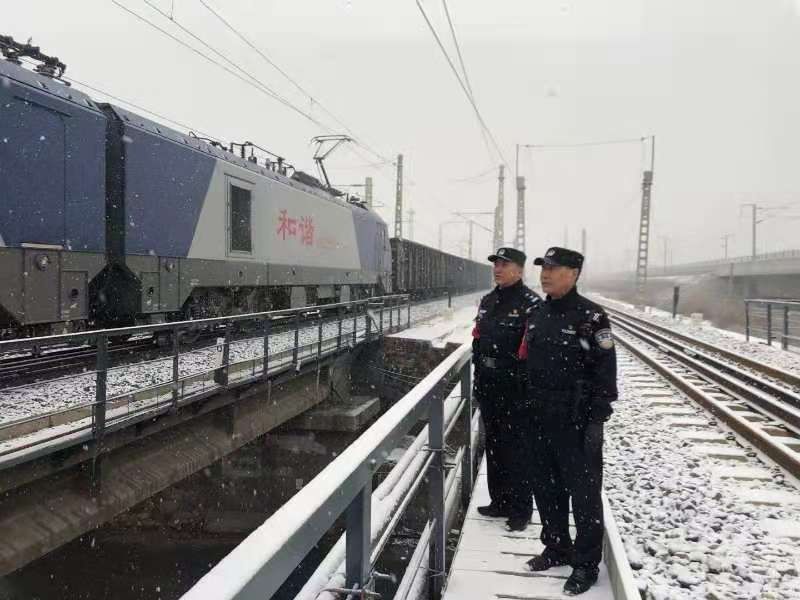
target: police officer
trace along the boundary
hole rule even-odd
[[[580,253],[564,248],[553,247],[533,263],[542,267],[540,281],[547,298],[531,311],[526,327],[528,393],[533,415],[532,487],[542,524],[541,540],[546,550],[527,562],[531,571],[543,571],[555,566],[571,564],[574,569],[563,587],[568,596],[583,593],[596,582],[602,550],[603,530],[603,514],[601,501],[603,425],[612,413],[611,402],[617,398],[616,375],[616,354],[608,317],[602,308],[579,294],[575,286],[585,259]],[[573,544],[568,525],[571,498],[577,535]]]
[[[525,367],[518,354],[525,331],[526,315],[534,304],[540,301],[540,297],[524,285],[522,279],[526,257],[522,251],[509,247],[501,247],[487,259],[492,262],[496,288],[481,300],[473,336],[473,360],[475,367],[475,395],[478,401],[485,428],[488,484],[491,504],[477,508],[482,515],[494,517],[506,517],[508,530],[522,531],[528,526],[532,511],[529,465],[532,439],[530,435],[530,411],[526,406],[524,379]]]

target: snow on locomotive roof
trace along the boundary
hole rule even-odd
[[[299,189],[331,202],[352,208],[354,208],[352,204],[339,199],[326,190],[309,185],[279,173],[246,159],[244,159],[229,151],[218,148],[197,137],[182,133],[113,104],[108,104],[114,113],[127,124],[172,141],[192,148],[266,177],[288,186]]]
[[[114,104],[96,102],[87,94],[71,87],[67,82],[40,74],[9,61],[0,59],[0,79],[6,77],[95,112],[102,113],[103,107],[107,106],[126,123],[143,130],[210,155],[291,187],[296,188],[330,202],[355,210],[364,210],[364,208],[337,197],[323,188],[307,184],[264,167],[258,164],[216,147],[200,139],[163,125]]]
[[[67,82],[40,74],[6,60],[0,60],[0,78],[9,78],[38,90],[43,91],[84,108],[100,112],[99,106],[86,94],[69,86]]]

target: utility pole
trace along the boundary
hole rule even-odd
[[[752,206],[752,258],[755,259],[757,255],[757,245],[756,241],[757,235],[757,223],[758,225],[757,214],[758,208],[757,204],[753,203]]]
[[[396,195],[395,226],[395,237],[399,239],[403,237],[402,227],[403,215],[403,155],[398,153],[397,162]]]
[[[452,213],[462,218],[464,222],[468,223],[469,229],[468,255],[471,261],[473,258],[474,225],[476,225],[481,228],[490,233],[494,233],[493,230],[485,226],[469,217],[478,215],[489,216],[494,216],[495,212],[477,211],[462,211],[464,212],[455,211]]]
[[[365,191],[365,201],[368,208],[371,209],[373,208],[373,178],[369,176],[365,178],[365,185],[364,183]]]
[[[585,228],[581,228],[581,253],[584,257],[584,261],[583,265],[581,272],[584,282],[586,282],[586,263],[587,241],[587,233]]]
[[[516,239],[515,247],[525,253],[526,242],[525,223],[525,192],[526,186],[524,177],[518,175],[517,180],[517,216]]]
[[[721,236],[721,240],[723,241],[724,257],[725,260],[729,259],[728,258],[728,245],[729,247],[728,240],[734,235],[732,234],[725,234]]]
[[[493,250],[496,250],[504,244],[504,181],[504,165],[500,165],[499,169],[498,184],[499,182],[498,193],[498,198],[494,216],[494,225]]]
[[[668,246],[669,238],[666,236],[660,236],[663,243],[663,272],[665,275],[667,271],[668,259]]]
[[[644,302],[644,294],[647,281],[647,275],[649,244],[651,201],[651,192],[653,180],[655,153],[655,136],[651,136],[651,162],[649,170],[644,171],[643,176],[639,234],[637,256],[636,285],[637,303],[642,306]]]

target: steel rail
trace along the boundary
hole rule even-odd
[[[684,343],[667,335],[660,334],[624,317],[614,317],[613,322],[632,332],[646,332],[648,336],[673,349],[696,360],[700,369],[704,369],[709,377],[717,378],[719,383],[734,386],[739,393],[748,394],[753,392],[746,386],[752,386],[777,398],[797,409],[800,409],[800,395],[795,391],[761,378],[731,363],[691,347],[691,343]],[[788,410],[787,415],[797,413],[800,418],[800,412]],[[707,365],[712,368],[706,368],[701,365]],[[727,375],[732,377],[723,377]]]
[[[615,337],[620,344],[635,356],[721,421],[732,430],[794,476],[800,476],[800,454],[739,414],[741,411],[734,410],[723,401],[714,397],[714,392],[709,392],[683,374],[678,372],[667,363],[672,362],[681,366],[704,381],[708,381],[721,390],[715,393],[731,395],[731,400],[741,400],[749,405],[756,403],[749,398],[744,400],[737,394],[726,390],[724,386],[710,379],[703,373],[708,367],[690,357],[666,348],[656,339],[641,331],[632,334],[631,328],[622,326],[625,336],[616,331]],[[661,352],[660,356],[634,343],[634,339],[651,346]],[[777,419],[765,409],[760,409],[772,419]]]
[[[604,306],[607,311],[611,313],[612,319],[620,316],[659,333],[667,335],[719,355],[742,366],[749,368],[762,374],[770,376],[792,386],[800,387],[800,376],[790,372],[737,353],[683,333],[677,332],[667,327],[652,322],[624,311]]]

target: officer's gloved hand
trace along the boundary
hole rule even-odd
[[[584,449],[587,456],[596,455],[602,449],[604,429],[603,422],[588,422],[584,430]]]

